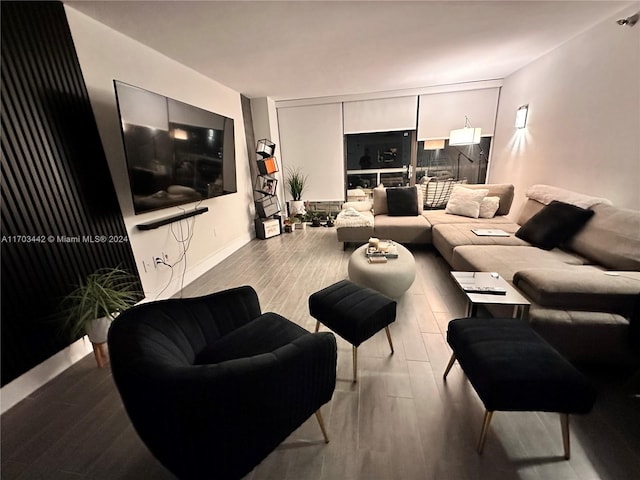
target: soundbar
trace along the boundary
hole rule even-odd
[[[137,224],[136,227],[140,230],[152,230],[171,223],[202,214],[208,211],[208,207],[201,207],[196,209],[182,213],[174,215],[159,219],[152,220],[148,222]]]

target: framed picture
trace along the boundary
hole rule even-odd
[[[266,175],[262,175],[257,177],[256,182],[254,189],[258,192],[268,195],[275,195],[277,191],[277,179]]]

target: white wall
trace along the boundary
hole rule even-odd
[[[640,23],[634,27],[618,26],[615,21],[639,11],[640,2],[633,7],[625,10],[571,40],[508,77],[504,81],[500,97],[497,122],[488,182],[514,182],[516,194],[512,215],[517,214],[526,189],[533,184],[544,183],[610,199],[616,206],[640,210]],[[529,104],[528,128],[518,131],[514,126],[516,110],[521,104]]]
[[[253,234],[253,199],[241,105],[240,94],[186,67],[79,12],[69,5],[64,5],[80,63],[123,214],[125,223],[144,289],[148,299],[165,298],[180,290],[185,262],[175,264],[173,274],[168,267],[153,265],[152,258],[165,251],[169,257],[168,263],[176,263],[182,254],[182,244],[173,237],[186,238],[193,227],[193,236],[189,245],[184,283],[189,283],[251,239]],[[142,232],[135,228],[135,224],[181,212],[177,207],[139,215],[134,215],[119,124],[113,84],[114,78],[119,80],[234,119],[238,193],[203,201],[201,205],[210,208],[208,213],[150,231]],[[230,278],[230,286],[235,286]]]

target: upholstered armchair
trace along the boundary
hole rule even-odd
[[[163,465],[180,478],[239,478],[249,472],[315,411],[326,442],[327,436],[318,409],[332,398],[336,377],[336,341],[332,333],[311,333],[275,313],[262,314],[256,292],[250,287],[245,286],[196,298],[174,299],[152,302],[133,307],[119,316],[112,324],[108,341],[113,376],[128,415],[140,437],[152,453]]]

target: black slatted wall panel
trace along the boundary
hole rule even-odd
[[[60,300],[80,278],[100,267],[121,266],[137,275],[134,258],[126,237],[126,231],[62,4],[58,2],[1,2],[1,140],[2,146],[1,201],[1,384],[5,384],[67,346],[71,341],[58,327],[55,316]]]

